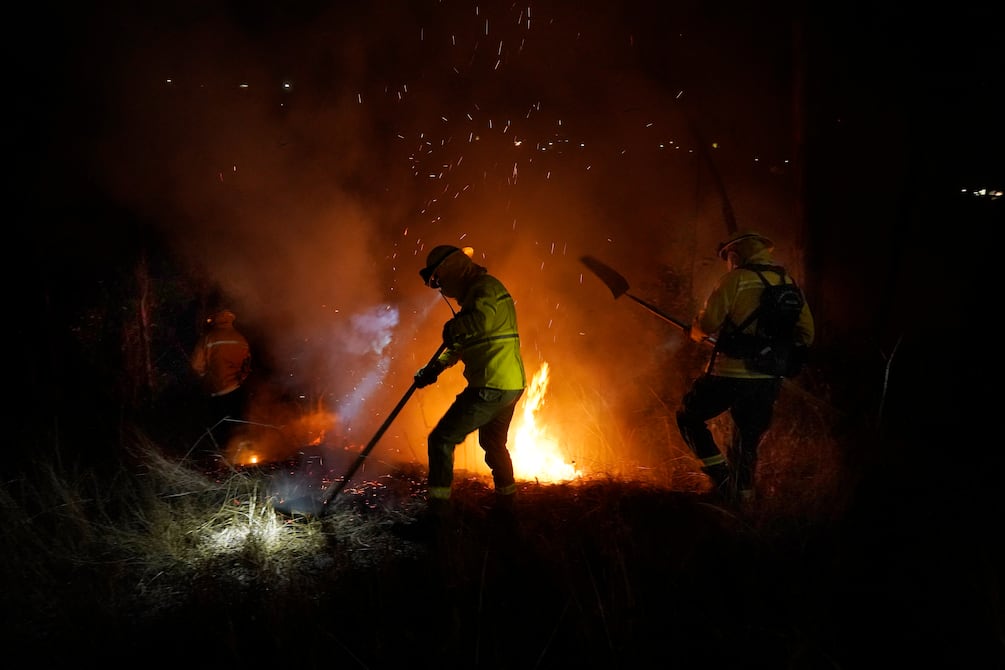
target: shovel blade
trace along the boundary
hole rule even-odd
[[[594,257],[588,255],[580,257],[580,261],[598,277],[611,291],[615,299],[625,294],[630,288],[628,281],[622,275],[612,268]]]

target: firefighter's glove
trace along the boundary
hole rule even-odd
[[[436,359],[417,371],[414,376],[414,383],[417,388],[423,388],[432,384],[436,381],[439,375],[444,369],[444,365]]]

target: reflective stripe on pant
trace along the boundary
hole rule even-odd
[[[428,492],[429,498],[435,500],[448,500],[451,495],[451,490],[450,486],[442,487],[438,487],[430,486]]]
[[[516,492],[517,488],[515,482],[511,484],[504,486],[495,486],[495,491],[497,495],[502,496],[513,496]]]
[[[771,423],[773,408],[781,387],[781,379],[742,379],[705,375],[696,380],[684,397],[676,416],[680,432],[687,445],[705,466],[716,466],[723,454],[716,444],[706,423],[728,410],[734,423],[737,437],[727,450],[726,456],[737,478],[737,484],[740,489],[752,489],[759,442]]]
[[[428,444],[429,475],[428,482],[431,497],[436,490],[441,498],[443,489],[449,491],[452,484],[455,447],[474,431],[478,430],[478,441],[485,454],[485,461],[492,473],[495,488],[497,492],[516,491],[511,457],[507,447],[508,433],[516,405],[524,390],[503,390],[483,388],[467,388],[460,393],[429,435]]]
[[[727,464],[726,458],[722,454],[717,452],[715,455],[705,458],[700,459],[703,467],[708,468],[719,465]]]

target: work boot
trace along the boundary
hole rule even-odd
[[[516,505],[515,494],[502,494],[496,493],[492,504],[488,511],[487,519],[489,531],[496,539],[509,541],[517,531],[517,517],[515,509]]]
[[[428,499],[425,509],[420,510],[411,523],[395,525],[393,532],[404,539],[419,542],[428,542],[434,540],[443,533],[450,524],[452,516],[452,505],[449,499]]]
[[[754,514],[758,508],[756,495],[754,488],[744,488],[738,490],[736,493],[735,506],[738,511],[744,514]]]
[[[427,502],[426,508],[417,515],[417,523],[423,524],[428,527],[434,532],[438,532],[448,525],[452,517],[453,509],[450,499],[430,498]]]
[[[515,517],[515,494],[503,494],[495,493],[493,497],[492,503],[488,510],[488,515],[490,520],[498,522],[511,522]]]
[[[516,493],[506,494],[502,494],[496,493],[494,496],[493,509],[499,511],[512,513],[515,509]]]
[[[428,498],[426,505],[425,514],[431,517],[443,520],[449,516],[452,510],[452,504],[450,499],[438,498]]]

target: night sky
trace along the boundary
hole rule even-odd
[[[670,327],[609,294],[577,261],[581,254],[595,255],[624,272],[634,290],[687,321],[721,270],[714,246],[727,232],[721,185],[739,226],[767,233],[808,293],[826,356],[863,365],[864,383],[874,395],[885,356],[905,340],[903,386],[934,378],[915,355],[958,338],[976,251],[1001,212],[1001,202],[964,194],[964,190],[1005,188],[997,86],[1002,67],[1000,10],[955,10],[951,16],[845,4],[801,15],[790,3],[427,2],[283,2],[100,3],[96,8],[33,9],[8,26],[8,125],[17,265],[7,267],[20,319],[10,334],[38,354],[19,361],[37,397],[80,386],[100,363],[73,366],[53,355],[52,339],[87,339],[94,322],[112,318],[129,289],[115,283],[137,267],[137,249],[155,249],[204,285],[219,285],[279,379],[318,395],[364,438],[434,349],[449,308],[417,278],[427,251],[436,244],[464,244],[517,295],[528,372],[551,364],[568,432],[599,387],[626,431],[655,374],[671,403],[687,381],[683,374],[659,374],[687,344]],[[417,444],[456,388],[430,391],[390,439]],[[966,381],[959,368],[971,352],[956,347],[933,366],[948,390],[926,391],[922,407],[942,407]],[[177,360],[193,326],[192,312],[167,312],[188,324],[157,324],[167,343],[157,360]],[[943,263],[945,280],[919,293],[917,275]],[[899,401],[917,411],[915,392]],[[50,342],[36,341],[39,324]]]

